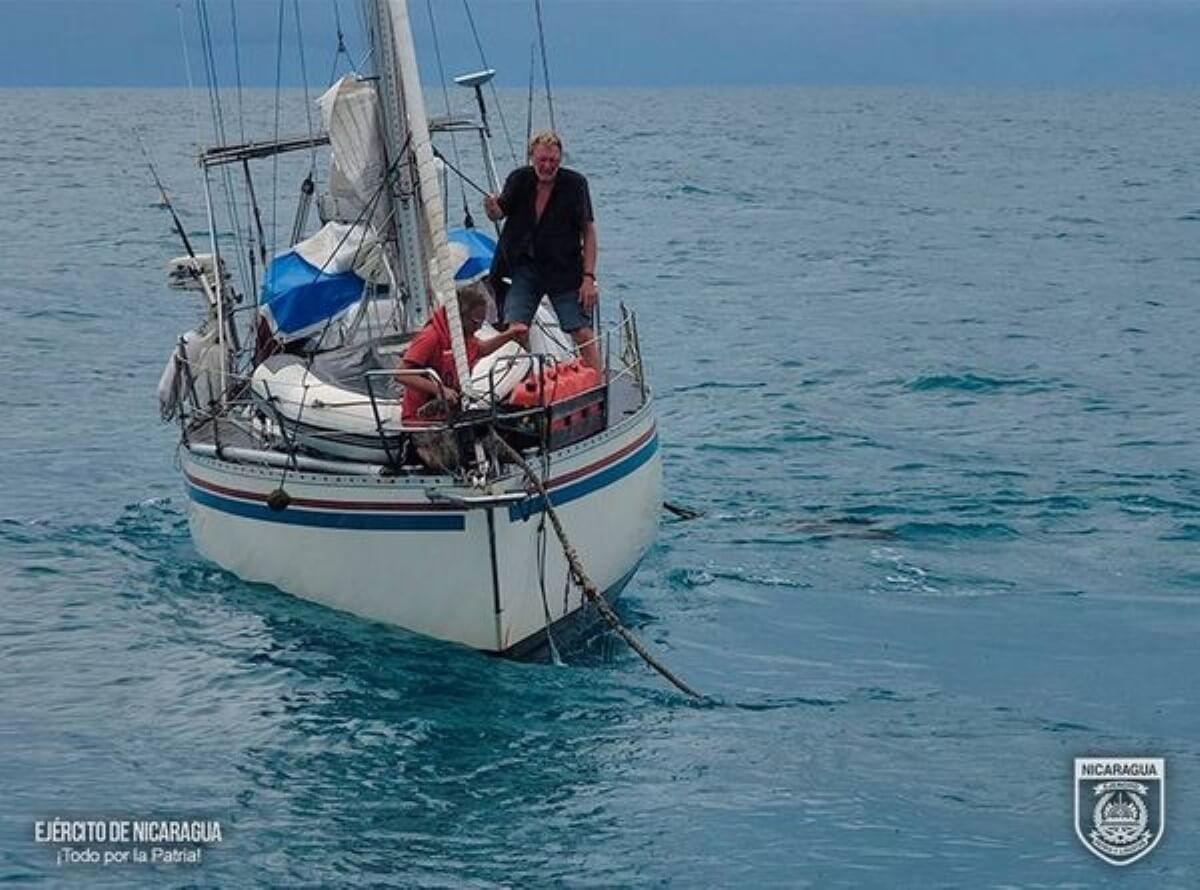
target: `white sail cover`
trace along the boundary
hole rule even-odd
[[[329,222],[320,231],[273,258],[264,277],[258,310],[266,320],[273,335],[283,343],[300,339],[327,328],[329,321],[360,300],[364,293],[364,281],[381,281],[384,274],[382,250],[366,226]]]
[[[331,148],[329,194],[332,205],[331,217],[345,221],[356,220],[378,191],[386,171],[376,92],[374,86],[348,75],[338,81],[317,100],[324,126],[329,135]],[[385,202],[376,201],[372,222],[380,223],[386,213]]]
[[[366,226],[332,222],[326,224],[316,233],[295,245],[292,250],[308,263],[329,275],[334,275],[352,271],[361,278],[371,280],[380,280],[382,259],[377,240]]]

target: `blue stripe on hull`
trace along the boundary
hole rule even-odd
[[[320,511],[291,506],[281,511],[273,511],[266,504],[226,497],[189,483],[187,487],[190,498],[198,504],[229,514],[259,521],[313,527],[354,530],[465,531],[465,515],[441,512],[395,514],[330,510]],[[656,434],[632,455],[579,482],[568,484],[551,492],[551,501],[556,507],[571,502],[614,483],[629,475],[652,459],[658,449],[658,438]],[[539,496],[508,507],[509,521],[524,520],[544,510],[544,500]]]
[[[219,496],[189,484],[189,496],[197,503],[225,513],[261,521],[313,527],[353,530],[459,531],[465,530],[465,518],[463,514],[443,513],[386,515],[382,514],[314,511],[290,507],[281,511],[275,511],[262,504],[246,502]]]
[[[625,460],[603,470],[584,480],[561,487],[550,492],[552,505],[557,507],[583,497],[597,490],[605,487],[631,474],[645,464],[658,452],[658,438],[655,434],[643,447]],[[545,500],[539,496],[509,507],[509,521],[526,520],[531,516],[544,510]]]

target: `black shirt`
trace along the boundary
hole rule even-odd
[[[594,220],[586,177],[572,170],[559,167],[550,196],[539,221],[535,209],[537,176],[531,165],[513,171],[506,180],[499,202],[506,218],[492,270],[495,279],[528,264],[535,266],[541,287],[550,294],[575,289],[581,285],[583,268],[582,241],[585,227]]]

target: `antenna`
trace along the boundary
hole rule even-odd
[[[458,85],[473,89],[480,114],[481,133],[481,144],[489,186],[493,193],[499,191],[499,180],[490,143],[491,134],[482,87],[493,79],[496,73],[495,69],[488,68],[455,77],[454,82]],[[495,224],[498,235],[499,225]]]
[[[493,78],[496,73],[495,69],[489,68],[476,72],[465,74],[454,78],[455,83],[461,86],[478,88],[487,83]]]

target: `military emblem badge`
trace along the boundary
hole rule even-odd
[[[1095,758],[1075,758],[1075,831],[1085,847],[1104,861],[1119,866],[1131,864],[1149,853],[1160,842],[1165,826],[1165,760],[1161,758]]]

